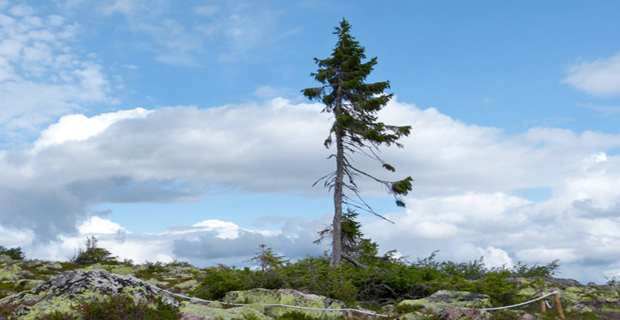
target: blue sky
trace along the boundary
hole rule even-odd
[[[411,174],[415,181],[405,209],[396,208],[380,187],[361,181],[366,199],[397,224],[391,225],[372,216],[361,216],[365,232],[385,250],[395,249],[414,260],[439,250],[438,259],[468,261],[484,256],[488,266],[547,263],[559,258],[563,277],[600,282],[620,274],[620,193],[620,132],[620,38],[619,3],[614,1],[390,1],[380,5],[375,1],[220,1],[70,0],[38,1],[0,0],[0,246],[22,246],[28,257],[63,260],[71,256],[88,235],[98,235],[101,244],[120,257],[142,261],[184,259],[200,266],[218,263],[242,264],[262,242],[292,259],[327,250],[311,243],[330,220],[331,202],[329,191],[311,184],[333,168],[322,145],[331,123],[321,106],[305,99],[299,90],[316,85],[309,74],[317,69],[312,58],[328,58],[336,40],[332,30],[344,16],[353,26],[352,33],[366,48],[368,57],[378,56],[378,64],[368,81],[390,81],[395,98],[380,114],[382,122],[412,126],[412,135],[403,140],[405,149],[384,149],[383,156],[397,167],[397,175],[386,175],[372,163],[359,158],[359,165],[390,180]]]

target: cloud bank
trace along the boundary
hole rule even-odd
[[[260,104],[230,105],[206,109],[189,106],[170,107],[153,110],[136,109],[87,117],[77,114],[64,116],[45,130],[29,150],[0,150],[0,202],[4,204],[0,216],[3,237],[15,236],[34,248],[45,248],[49,240],[64,243],[56,252],[34,249],[44,255],[67,253],[81,244],[81,238],[100,224],[105,242],[115,254],[126,257],[137,247],[149,257],[132,257],[147,260],[184,258],[196,263],[239,263],[239,259],[253,255],[257,243],[267,243],[276,251],[298,256],[323,250],[310,243],[330,217],[308,217],[304,220],[292,221],[280,231],[240,230],[233,221],[198,221],[192,226],[180,226],[164,235],[132,234],[112,222],[94,222],[93,206],[100,203],[176,202],[200,199],[227,189],[249,194],[285,194],[309,197],[325,197],[325,190],[310,187],[310,183],[331,170],[331,163],[324,159],[331,153],[321,145],[329,129],[329,116],[320,112],[322,105],[295,103],[280,97]],[[485,255],[490,266],[522,262],[544,264],[559,258],[567,276],[598,281],[620,270],[615,258],[620,254],[619,218],[620,198],[620,158],[615,154],[620,146],[620,136],[587,131],[579,134],[568,130],[538,127],[519,134],[508,135],[495,128],[463,124],[431,108],[425,110],[394,100],[379,116],[385,123],[413,125],[412,134],[403,140],[405,149],[384,149],[382,155],[396,167],[398,175],[411,175],[415,179],[413,192],[406,199],[408,209],[386,213],[395,226],[370,217],[363,219],[365,233],[379,242],[384,250],[395,249],[413,258],[425,256],[440,249],[439,258],[465,262]],[[358,164],[387,179],[395,177],[360,157]],[[385,194],[381,188],[369,183],[361,183],[364,194],[371,197]],[[528,193],[546,191],[544,196],[528,197]]]

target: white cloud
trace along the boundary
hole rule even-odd
[[[502,268],[500,267],[512,268],[514,264],[512,260],[507,252],[501,249],[492,246],[488,246],[485,248],[477,248],[484,260],[483,261],[486,267],[491,268]]]
[[[145,118],[151,112],[142,108],[137,108],[132,110],[119,111],[114,113],[103,114],[89,118],[80,114],[67,115],[60,118],[57,123],[53,124],[43,131],[39,139],[34,142],[34,150],[38,150],[52,145],[61,144],[70,141],[82,141],[102,132],[110,126],[118,121],[125,119]]]
[[[204,230],[209,231],[213,230],[217,232],[217,236],[216,237],[224,239],[234,239],[239,237],[239,233],[240,229],[239,226],[231,222],[227,222],[219,220],[209,219],[211,220],[204,220],[191,226],[195,227],[199,227]]]
[[[442,259],[468,261],[484,255],[492,266],[519,260],[530,263],[547,263],[559,257],[571,276],[580,277],[579,269],[592,271],[589,261],[598,261],[598,274],[618,268],[612,258],[620,253],[620,234],[614,233],[620,226],[620,218],[615,214],[620,206],[620,157],[607,152],[620,147],[620,136],[593,132],[575,133],[568,130],[536,127],[522,134],[508,135],[497,129],[460,123],[434,109],[421,110],[412,105],[393,101],[379,116],[385,123],[412,124],[412,134],[403,141],[405,149],[385,148],[381,155],[398,169],[397,174],[387,173],[375,164],[359,157],[356,163],[372,173],[388,179],[411,175],[415,180],[412,193],[405,199],[409,208],[386,214],[395,226],[372,217],[363,217],[364,232],[379,243],[384,250],[395,249],[407,256],[425,256],[438,249]],[[0,151],[0,201],[3,205],[0,224],[6,230],[32,230],[32,236],[23,240],[35,243],[78,232],[75,222],[87,219],[90,206],[100,203],[174,202],[201,199],[212,186],[244,193],[266,193],[302,196],[325,196],[326,190],[310,187],[311,183],[331,170],[331,162],[325,159],[331,153],[321,145],[331,125],[329,116],[321,112],[321,104],[294,104],[285,99],[278,98],[258,104],[231,105],[206,109],[191,107],[166,107],[149,112],[139,109],[87,117],[76,114],[64,117],[44,131],[31,151]],[[187,258],[205,264],[219,262],[235,264],[248,257],[248,251],[262,241],[273,247],[292,254],[321,251],[311,244],[324,221],[278,232],[242,229],[233,221],[206,220],[191,226],[172,230],[165,236],[127,234],[121,242],[113,232],[117,226],[108,226],[107,243],[125,257],[139,244],[159,238],[162,242],[150,245],[149,254],[161,253],[162,259]],[[532,202],[520,196],[518,190],[541,187],[549,188],[549,198],[540,202]],[[384,190],[369,182],[359,181],[365,196],[385,196]]]
[[[115,234],[119,232],[125,230],[119,224],[103,218],[96,216],[94,216],[83,222],[79,227],[78,225],[78,230],[81,234],[90,235],[111,234]]]
[[[52,118],[91,103],[110,103],[114,101],[108,97],[110,91],[109,84],[101,66],[72,52],[70,45],[77,29],[76,25],[68,24],[59,16],[38,17],[32,8],[23,5],[14,6],[5,14],[0,14],[0,70],[0,124],[1,140],[19,144]]]
[[[604,58],[592,61],[582,61],[571,65],[568,69],[567,75],[563,80],[563,82],[578,90],[597,96],[611,96],[620,94],[620,53],[608,58]]]

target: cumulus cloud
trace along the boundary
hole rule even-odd
[[[620,147],[620,136],[594,132],[575,133],[569,130],[538,127],[523,133],[509,135],[495,128],[467,125],[431,109],[424,110],[393,100],[379,117],[387,123],[413,125],[412,134],[403,140],[405,149],[385,148],[381,155],[397,168],[397,174],[388,173],[375,163],[359,157],[356,164],[386,179],[411,175],[415,179],[413,192],[406,199],[408,209],[386,213],[395,225],[370,217],[363,217],[364,232],[379,243],[384,250],[395,249],[409,257],[424,257],[438,249],[440,259],[468,261],[483,255],[490,266],[509,265],[516,262],[547,263],[555,259],[565,260],[566,273],[579,279],[581,270],[597,270],[599,275],[620,268],[612,258],[620,254],[620,236],[613,232],[620,227],[617,211],[620,206],[620,157],[610,152]],[[259,104],[250,103],[202,109],[193,106],[169,107],[149,111],[138,109],[92,116],[70,115],[49,126],[29,151],[0,151],[0,225],[8,232],[15,232],[33,246],[43,246],[49,240],[67,241],[86,231],[93,221],[91,208],[98,203],[176,202],[201,199],[214,190],[235,190],[240,193],[266,193],[313,197],[325,197],[325,189],[310,187],[311,183],[332,169],[327,157],[332,152],[321,146],[331,123],[320,104],[295,104],[285,99],[278,98]],[[242,230],[234,221],[204,220],[189,226],[180,226],[163,235],[118,233],[123,227],[105,221],[92,224],[100,226],[105,243],[125,258],[140,244],[146,245],[139,255],[146,260],[184,258],[204,264],[220,262],[235,264],[251,255],[257,244],[264,243],[291,257],[322,251],[310,243],[329,220],[291,220],[279,231]],[[521,190],[544,187],[550,195],[536,203],[524,197]],[[364,195],[371,197],[385,195],[383,188],[371,183],[359,181]]]
[[[119,224],[103,218],[96,216],[91,216],[88,220],[84,222],[78,227],[78,231],[82,234],[87,234],[96,235],[103,234],[116,234],[120,232],[126,232]]]
[[[77,114],[67,115],[60,118],[57,123],[53,124],[43,131],[39,139],[35,141],[34,146],[35,151],[52,145],[64,143],[68,141],[81,141],[102,132],[112,124],[122,119],[143,118],[151,112],[142,108],[138,108],[133,110],[121,111],[99,115],[89,118],[81,114]]]
[[[614,96],[620,94],[620,53],[607,58],[603,58],[592,61],[581,61],[569,66],[566,77],[562,81],[575,89],[597,96]]]

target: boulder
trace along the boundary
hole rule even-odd
[[[97,270],[95,271],[72,271],[61,274],[31,289],[0,300],[0,305],[7,309],[14,309],[11,315],[20,319],[37,319],[43,314],[48,314],[56,311],[73,314],[72,305],[80,301],[89,301],[102,298],[107,295],[114,294],[127,294],[137,300],[147,301],[156,297],[162,297],[166,302],[176,305],[180,304],[169,295],[160,291],[143,281],[131,276],[114,275],[104,271]]]
[[[517,296],[518,300],[525,301],[540,296],[543,291],[548,292],[555,290],[559,292],[561,302],[565,311],[576,313],[593,314],[609,316],[615,319],[620,319],[620,296],[614,288],[607,286],[587,285],[583,285],[574,280],[568,279],[542,277],[540,278],[514,278],[509,280],[516,284],[519,291]]]
[[[253,289],[246,291],[234,291],[227,293],[223,300],[225,304],[279,304],[288,305],[306,308],[321,309],[341,309],[346,307],[343,303],[319,295],[309,294],[289,289],[270,290],[264,289]],[[275,306],[265,306],[265,315],[272,317],[277,318],[287,313],[295,312],[304,314],[305,316],[323,319],[335,319],[346,315],[341,311],[306,310]]]
[[[49,269],[61,269],[63,268],[61,264],[58,262],[51,262],[45,265],[45,267]]]
[[[442,319],[450,320],[469,319],[490,319],[493,317],[488,312],[481,310],[477,309],[465,308],[447,308],[440,312]]]
[[[0,280],[10,280],[12,281],[21,279],[20,274],[20,273],[22,269],[17,265],[9,265],[11,264],[0,267]]]
[[[274,319],[264,314],[254,306],[243,306],[227,309],[215,308],[198,303],[183,302],[183,304],[180,309],[184,315],[182,319],[191,320],[237,320],[249,319],[264,320],[271,320]]]
[[[454,291],[440,290],[428,297],[415,300],[402,300],[397,306],[397,310],[418,311],[440,313],[449,308],[473,309],[477,309],[490,307],[490,298],[488,295],[459,291]]]

